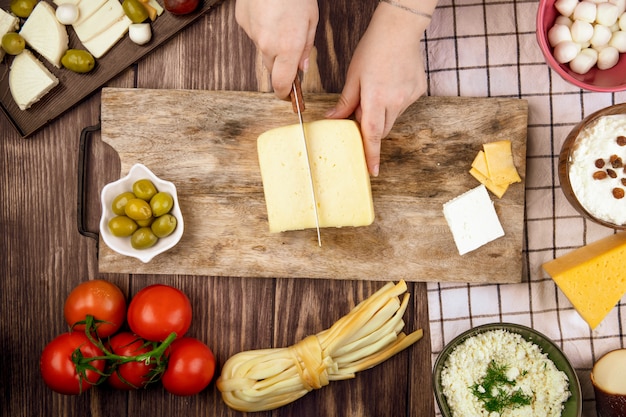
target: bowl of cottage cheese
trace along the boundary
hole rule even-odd
[[[588,116],[572,129],[564,141],[559,158],[559,179],[563,193],[574,209],[587,218],[602,225],[616,229],[626,229],[626,104],[618,104],[600,110]]]
[[[561,350],[547,337],[531,328],[521,325],[506,323],[493,323],[471,329],[461,334],[445,346],[435,362],[433,372],[433,384],[436,400],[442,415],[446,417],[537,417],[580,417],[582,413],[582,398],[580,384],[575,371]]]

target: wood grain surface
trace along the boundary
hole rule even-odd
[[[376,219],[371,227],[322,228],[322,248],[318,247],[316,231],[308,230],[273,234],[268,232],[267,218],[256,150],[256,138],[266,130],[298,122],[289,103],[276,100],[272,94],[212,91],[172,90],[106,89],[102,95],[102,139],[120,155],[122,177],[134,163],[143,163],[158,176],[176,184],[186,232],[177,246],[146,264],[114,252],[104,244],[100,244],[99,265],[101,272],[144,272],[231,276],[346,279],[402,279],[414,281],[519,282],[522,277],[524,182],[513,185],[502,199],[493,198],[506,235],[469,254],[459,255],[442,212],[443,204],[479,184],[468,173],[472,161],[484,143],[504,139],[512,140],[515,164],[523,178],[525,174],[527,102],[516,99],[492,99],[424,97],[403,114],[383,145],[380,177],[371,179]],[[338,98],[330,94],[306,94],[305,120],[319,120]],[[459,125],[458,116],[467,108],[473,109]]]

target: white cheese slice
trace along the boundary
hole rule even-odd
[[[11,65],[9,73],[9,87],[12,95],[21,110],[25,110],[29,108],[38,101],[58,84],[58,79],[26,48],[23,52],[15,56]]]
[[[16,31],[19,27],[19,20],[17,17],[10,14],[1,9],[0,10],[0,39],[7,33]],[[1,47],[0,50],[0,61],[4,58],[5,52]]]
[[[77,35],[83,44],[103,32],[120,20],[125,14],[124,10],[121,4],[118,0],[108,0],[107,2],[88,18],[84,19],[79,18],[79,22],[72,25]]]
[[[150,6],[154,8],[157,12],[157,16],[162,16],[160,15],[164,12],[164,8],[155,0],[149,0],[148,3]]]
[[[132,22],[125,14],[121,19],[112,24],[109,28],[87,41],[83,42],[84,47],[96,58],[100,58],[114,46],[127,32],[129,27]]]
[[[67,3],[77,5],[79,4],[81,0],[53,0],[53,3],[57,5],[65,4]],[[84,0],[87,1],[91,1],[89,0]]]
[[[374,210],[370,182],[365,160],[361,134],[357,124],[349,120],[320,120],[304,124],[310,156],[312,176],[316,193],[320,227],[365,226],[371,224],[374,219]],[[300,125],[296,124],[270,130],[260,135],[257,141],[258,155],[266,202],[270,232],[316,228],[315,212]]]
[[[75,24],[80,24],[91,16],[107,2],[107,0],[85,0],[78,2],[79,15],[78,20]]]
[[[34,8],[30,15],[26,20],[19,33],[30,46],[42,56],[59,69],[62,57],[68,48],[69,40],[67,33],[66,27],[57,20],[55,10],[52,5],[44,1],[40,1]]]
[[[446,220],[451,231],[460,256],[474,250],[500,237],[504,236],[504,232],[492,202],[485,186],[481,185],[468,191],[443,205],[443,212]]]

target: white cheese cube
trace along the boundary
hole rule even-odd
[[[320,120],[304,124],[310,159],[311,173],[315,189],[320,227],[365,226],[371,224],[375,218],[369,176],[366,165],[361,134],[357,124],[349,120]],[[306,153],[299,123],[270,130],[260,135],[257,141],[258,155],[266,202],[270,232],[315,228],[315,213],[309,174],[306,162]]]
[[[456,245],[460,255],[462,255],[474,250],[500,237],[504,236],[504,232],[496,212],[494,206],[484,185],[479,186],[470,190],[448,202],[443,205],[443,212],[454,239]]]

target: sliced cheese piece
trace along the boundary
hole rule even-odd
[[[12,95],[21,110],[25,110],[29,108],[38,101],[59,83],[58,79],[26,48],[23,52],[15,56],[11,65],[9,73],[9,87]]]
[[[72,4],[77,5],[79,4],[81,0],[53,0],[53,3],[57,5],[57,6],[63,4],[69,3]],[[87,1],[91,1],[89,0],[84,0]]]
[[[148,4],[156,10],[157,14],[157,16],[162,16],[160,15],[164,12],[164,8],[155,0],[148,0],[147,4]]]
[[[109,0],[89,17],[86,19],[81,19],[76,23],[72,25],[77,35],[83,44],[106,30],[117,22],[120,21],[125,14],[124,10],[121,4],[118,0]]]
[[[133,23],[125,14],[121,19],[111,25],[109,28],[87,41],[83,42],[83,46],[96,58],[100,58],[110,50],[128,31],[129,26]]]
[[[623,265],[626,258],[626,232],[621,232],[602,239],[577,249],[542,265],[544,270],[550,275],[560,289],[570,301],[581,316],[593,330],[614,307],[626,292],[626,276]]]
[[[509,185],[507,184],[502,185],[494,183],[490,178],[486,176],[479,170],[473,167],[469,171],[470,174],[482,184],[486,186],[486,188],[499,198],[501,198],[505,194],[508,189]]]
[[[496,184],[510,184],[522,181],[514,164],[512,153],[511,142],[508,140],[502,140],[500,141],[485,143],[483,146],[487,166],[489,173],[488,177]]]
[[[68,50],[69,39],[67,33],[66,27],[57,20],[55,10],[50,4],[44,1],[39,1],[23,25],[19,33],[30,46],[53,65],[60,69],[62,55]]]
[[[471,165],[471,167],[478,171],[481,174],[485,177],[489,177],[489,172],[486,159],[485,154],[483,150],[480,150],[477,154],[474,160]]]
[[[371,224],[375,218],[371,189],[359,127],[353,120],[320,120],[304,124],[305,128],[311,163],[311,171],[316,194],[320,227],[365,226]],[[261,134],[257,141],[258,155],[266,202],[270,233],[311,228],[316,228],[315,212],[306,160],[306,155],[300,125],[296,124],[274,129]]]
[[[17,31],[19,27],[19,18],[8,13],[0,8],[0,39],[7,33]],[[0,62],[5,55],[5,51],[0,47]]]
[[[484,185],[480,185],[449,201],[443,205],[443,210],[444,216],[453,236],[454,241],[457,247],[459,254],[463,255],[480,247],[500,237],[504,236],[504,232],[496,212],[494,206]]]
[[[108,0],[85,0],[81,1],[77,4],[79,11],[79,20],[74,24],[80,24],[86,20],[90,17],[99,9],[106,4]]]

